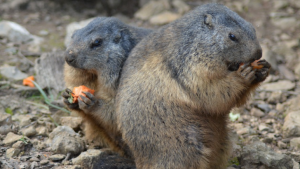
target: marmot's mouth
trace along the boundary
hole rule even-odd
[[[237,62],[229,63],[228,66],[228,70],[233,71],[237,71],[241,65],[245,64],[249,64],[249,65],[256,60],[254,58],[245,62]]]

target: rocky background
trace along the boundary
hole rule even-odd
[[[49,168],[92,168],[96,161],[104,155],[110,155],[114,154],[108,149],[99,149],[89,146],[83,138],[81,119],[69,113],[63,108],[62,99],[59,94],[64,88],[62,67],[63,63],[63,52],[68,44],[70,36],[74,30],[84,26],[95,16],[114,16],[126,23],[155,29],[180,17],[185,13],[197,6],[212,1],[190,0],[98,0],[66,1],[52,0],[0,0],[0,168],[7,169],[16,168],[20,169]],[[245,106],[233,110],[229,117],[230,121],[231,135],[234,145],[233,154],[229,161],[228,169],[299,169],[300,155],[300,55],[300,0],[213,0],[228,6],[254,25],[263,50],[263,57],[272,64],[272,70],[270,75]],[[34,74],[38,87],[33,88],[22,86],[22,79]]]

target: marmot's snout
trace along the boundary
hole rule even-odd
[[[257,60],[261,59],[262,55],[262,49],[258,49],[255,53],[254,56],[255,60]]]
[[[74,61],[76,57],[76,56],[75,52],[71,50],[67,50],[65,54],[65,61],[69,64],[71,64],[73,61],[74,63]]]

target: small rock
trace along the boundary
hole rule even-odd
[[[18,141],[12,145],[12,148],[21,149],[23,149],[25,145],[26,144],[22,141]]]
[[[180,0],[173,0],[172,3],[173,6],[175,7],[179,14],[181,14],[181,15],[189,11],[190,9],[190,8],[184,1]]]
[[[49,160],[45,159],[43,160],[41,160],[40,163],[41,165],[45,165],[49,163]]]
[[[260,124],[258,127],[259,130],[262,131],[269,131],[269,127],[268,126],[264,124]]]
[[[40,126],[36,128],[37,135],[46,136],[48,136],[48,129],[47,128],[43,126]]]
[[[11,132],[10,131],[4,139],[3,142],[5,145],[11,145],[16,142],[23,138],[23,136],[17,135]]]
[[[60,120],[62,126],[67,126],[71,128],[75,131],[78,131],[79,130],[81,125],[82,125],[82,118],[79,117],[75,117],[68,116],[64,117],[61,117]]]
[[[0,67],[0,74],[7,78],[11,80],[21,80],[27,77],[28,77],[28,75],[20,71],[17,67],[13,66],[9,66],[5,65],[7,66]]]
[[[19,155],[20,151],[20,150],[14,148],[10,148],[6,150],[6,156],[5,154],[6,158],[11,158]]]
[[[289,112],[285,118],[284,121],[283,129],[283,133],[284,137],[295,137],[295,136],[299,137],[300,135],[300,111],[292,111],[294,112]]]
[[[73,159],[72,158],[72,163],[76,165],[81,165],[82,168],[93,168],[93,166],[97,166],[99,168],[107,168],[107,162],[109,162],[110,169],[111,168],[119,168],[120,166],[120,164],[116,163],[112,163],[108,161],[105,161],[105,159],[110,159],[113,161],[121,161],[125,160],[126,162],[126,167],[129,168],[135,168],[135,166],[134,162],[128,159],[125,159],[114,153],[111,149],[110,149],[107,148],[98,150],[94,149],[90,149],[85,152],[83,152],[77,157]],[[112,166],[115,164],[117,166]]]
[[[29,156],[23,156],[19,158],[21,159],[20,160],[24,162],[28,161],[31,157]]]
[[[30,164],[30,169],[34,169],[38,168],[39,165],[38,162],[35,161]]]
[[[265,115],[264,112],[263,112],[260,110],[256,108],[252,108],[250,114],[256,117],[263,117]]]
[[[287,80],[279,80],[281,81],[270,83],[266,83],[261,86],[260,89],[269,91],[273,91],[288,90],[294,89],[296,85],[294,85],[296,84],[292,82]]]
[[[239,135],[248,134],[250,132],[250,128],[249,127],[246,127],[242,128],[238,130],[237,131],[238,136]]]
[[[25,28],[18,24],[14,22],[8,21],[1,21],[0,24],[0,35],[1,37],[5,37],[9,39],[11,41],[15,43],[25,43],[30,41],[34,39],[36,37],[32,35],[25,29]]]
[[[288,6],[289,4],[290,3],[284,0],[275,0],[277,1],[273,1],[274,6],[274,10],[275,8],[276,10],[284,8]]]
[[[291,17],[288,17],[284,18],[276,18],[272,19],[272,23],[276,26],[282,29],[295,28],[299,25],[299,24],[296,19],[297,18]]]
[[[294,71],[298,78],[299,80],[300,78],[300,63],[295,66],[295,70]]]
[[[258,108],[263,111],[267,113],[271,110],[270,106],[267,104],[258,104],[257,107]]]
[[[58,161],[63,161],[61,160],[65,159],[66,156],[63,154],[57,154],[49,156],[49,158],[50,160],[55,162]]]
[[[19,169],[27,169],[29,167],[28,164],[29,163],[22,163],[19,165]]]
[[[167,11],[166,11],[162,13],[161,13],[150,18],[150,20],[149,20],[151,24],[160,25],[166,24],[171,22],[181,17],[181,15]]]
[[[296,150],[300,150],[300,137],[296,138],[294,138],[290,140],[290,146]]]
[[[287,148],[287,144],[281,141],[278,141],[277,146],[281,149],[286,149]]]
[[[263,164],[264,168],[291,168],[293,167],[293,163],[292,158],[286,155],[277,153],[273,151],[263,143],[261,142],[256,142],[251,144],[247,145],[243,148],[243,152],[241,154],[240,161],[241,165],[245,168],[259,168],[257,167]]]
[[[296,80],[295,79],[295,76],[293,72],[286,67],[287,66],[280,64],[282,65],[278,65],[278,68],[280,75],[281,78],[286,79],[292,81]]]
[[[143,20],[147,20],[153,16],[158,14],[168,9],[170,5],[165,3],[164,1],[150,1],[139,10],[134,14],[135,18],[137,18]]]
[[[270,96],[269,96],[267,101],[270,103],[272,103],[272,104],[285,102],[287,100],[287,96],[284,92],[280,91],[275,91],[273,92],[272,92]]]
[[[35,162],[33,161],[38,162],[41,160],[36,157],[32,157],[31,159],[30,157],[30,162]]]
[[[5,135],[10,132],[16,133],[18,129],[19,128],[13,125],[0,125],[0,134]]]
[[[11,124],[12,122],[11,115],[6,113],[2,113],[0,110],[0,126],[7,124]]]
[[[29,137],[35,136],[37,133],[37,132],[34,126],[28,126],[30,127],[21,130],[21,133],[26,136]]]

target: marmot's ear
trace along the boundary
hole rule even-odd
[[[209,14],[206,14],[204,17],[204,22],[207,26],[212,27],[213,27],[213,25],[212,20],[213,16]]]

